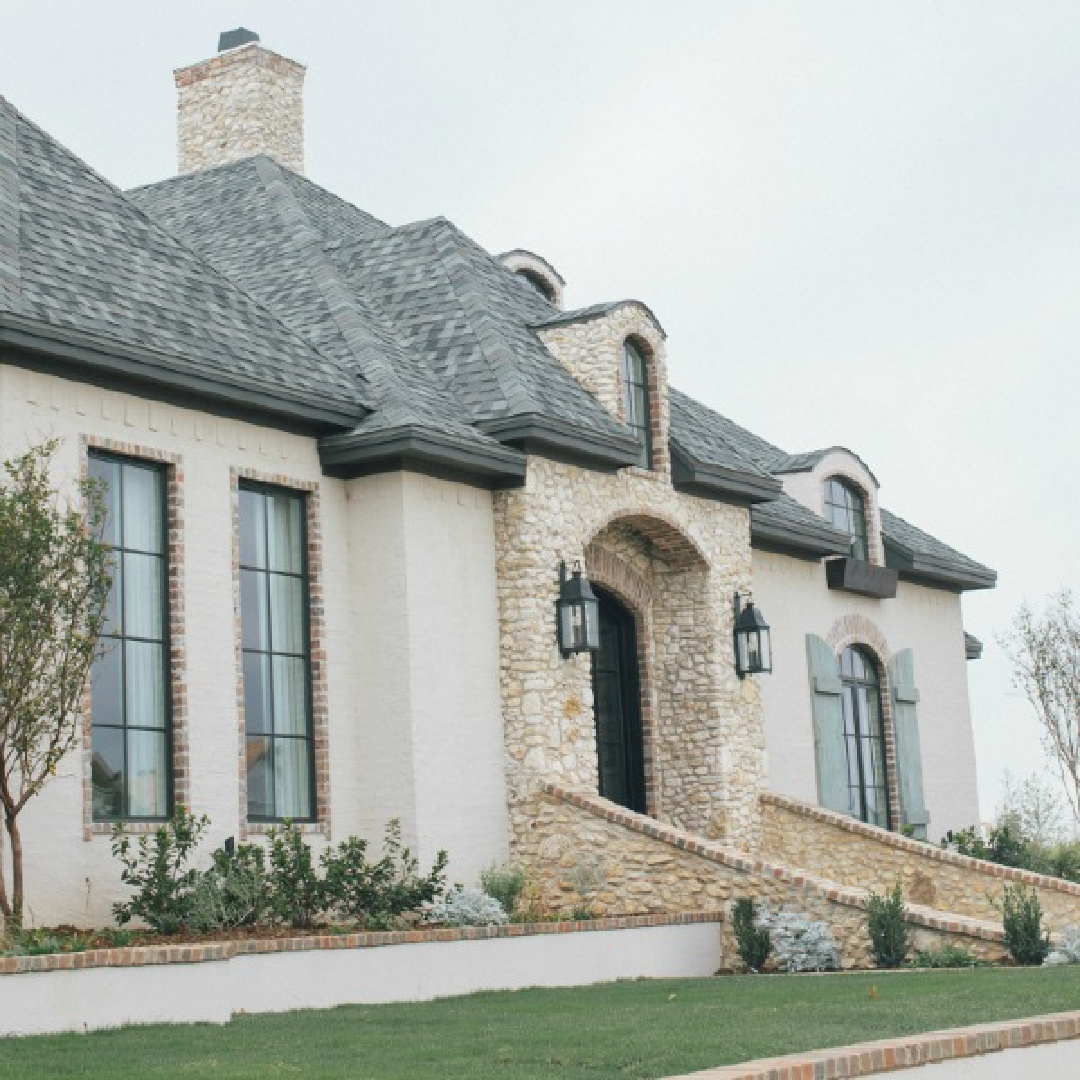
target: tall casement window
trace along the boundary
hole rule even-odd
[[[107,608],[102,655],[96,660],[92,675],[92,802],[94,820],[144,819],[153,820],[169,817],[171,809],[171,735],[169,687],[165,472],[160,465],[92,452],[88,462],[88,476],[102,484],[106,514],[100,525],[102,536],[113,548],[112,587]]]
[[[626,422],[638,438],[640,446],[639,466],[651,470],[653,463],[650,400],[646,359],[640,349],[628,340],[624,345],[624,374]]]
[[[307,820],[314,819],[314,773],[313,769],[308,612],[308,570],[306,562],[305,501],[301,494],[284,489],[244,484],[239,491],[241,606],[248,815],[250,821]]]
[[[847,756],[847,776],[851,814],[866,822],[886,829],[889,825],[888,790],[885,761],[885,743],[880,689],[876,668],[871,658],[861,649],[848,647],[840,655],[840,671],[842,686],[843,729]]]
[[[824,488],[825,515],[832,524],[852,537],[852,557],[865,562],[869,562],[869,549],[864,495],[852,485],[834,477],[826,480]]]

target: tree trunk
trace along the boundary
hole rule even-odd
[[[5,823],[10,840],[11,849],[12,887],[10,906],[10,918],[13,928],[18,929],[22,928],[23,914],[23,865],[21,835],[17,822],[17,816],[5,815]]]
[[[12,916],[12,911],[7,891],[5,869],[3,864],[4,846],[2,842],[2,834],[0,834],[0,916],[5,922],[11,920]]]

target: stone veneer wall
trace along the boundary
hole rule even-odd
[[[758,797],[764,773],[763,722],[754,680],[738,680],[731,655],[732,595],[749,584],[748,510],[673,492],[668,478],[631,469],[605,474],[531,456],[525,486],[494,494],[501,641],[500,669],[512,834],[520,842],[528,832],[532,799],[539,784],[550,778],[578,789],[597,791],[598,777],[590,660],[584,653],[563,660],[556,643],[555,618],[559,564],[580,561],[636,614],[641,645],[643,710],[651,814],[707,837],[725,836],[741,846],[752,846],[757,836]]]
[[[763,828],[761,852],[764,857],[818,874],[847,885],[858,885],[881,890],[900,882],[907,901],[981,919],[1000,920],[1000,913],[993,903],[1000,900],[1005,883],[1022,883],[1036,888],[1050,927],[1057,932],[1070,923],[1080,923],[1080,885],[963,856],[868,825],[845,816],[768,792],[761,798]]]
[[[258,154],[266,154],[293,171],[304,172],[302,91],[306,69],[300,64],[252,43],[174,72],[178,96],[178,134],[179,170],[181,174],[225,164]]]
[[[543,901],[554,911],[568,911],[586,901],[598,915],[606,917],[645,912],[679,913],[723,909],[737,896],[749,895],[774,907],[797,911],[829,925],[846,967],[870,966],[864,904],[865,890],[841,885],[731,850],[625,810],[597,796],[581,794],[549,782],[531,800],[532,821],[521,852],[541,888]],[[985,921],[940,913],[909,903],[907,910],[917,949],[936,949],[956,944],[990,961],[1005,957],[1002,929]],[[737,952],[729,921],[722,924],[725,962],[737,963]]]

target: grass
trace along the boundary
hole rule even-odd
[[[265,1016],[241,1016],[228,1026],[152,1026],[97,1033],[0,1040],[0,1078],[158,1078],[213,1077],[217,1080],[275,1077],[364,1078],[383,1080],[464,1076],[474,1080],[606,1080],[643,1080],[760,1057],[949,1027],[1069,1010],[1080,1003],[1080,966],[1044,969],[988,969],[838,976],[777,976],[623,982],[579,989],[486,993],[419,1004],[348,1007]]]

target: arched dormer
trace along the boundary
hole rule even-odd
[[[517,275],[557,308],[562,309],[565,281],[548,261],[535,253],[522,249],[515,249],[497,256],[498,261]]]
[[[532,327],[546,346],[571,374],[619,421],[636,434],[641,454],[633,468],[641,469],[652,477],[670,478],[669,426],[670,408],[663,329],[649,309],[639,301],[618,301],[563,313]]]

